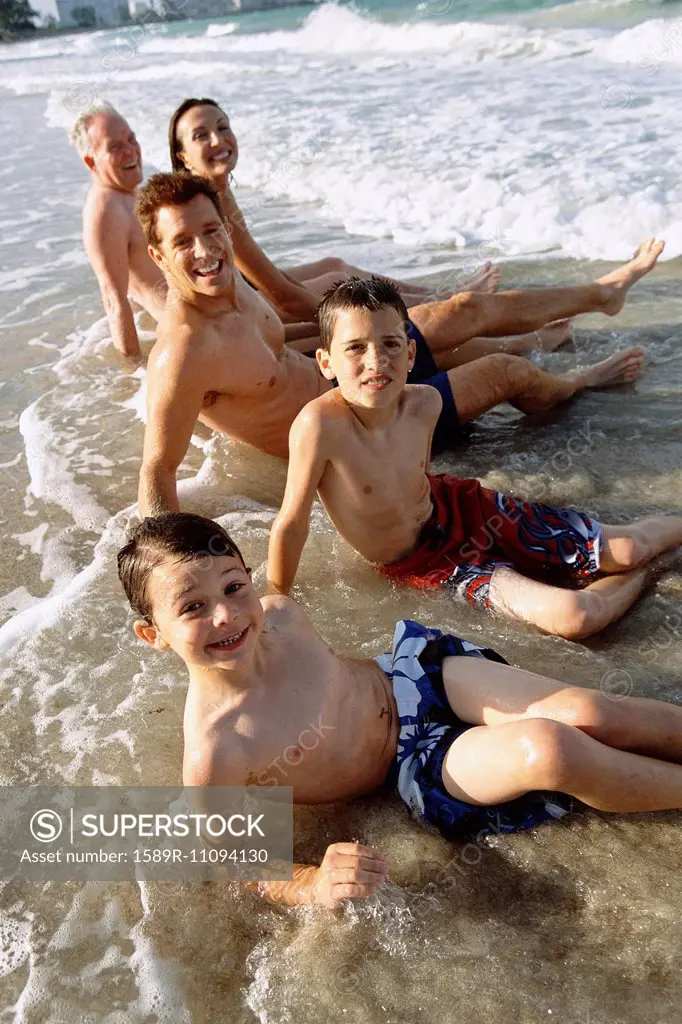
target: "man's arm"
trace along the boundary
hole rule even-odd
[[[114,345],[124,356],[140,356],[140,349],[132,311],[127,297],[129,276],[129,237],[130,227],[127,215],[116,208],[107,207],[96,211],[89,218],[84,230],[84,245],[97,278]]]
[[[210,371],[201,359],[188,353],[175,362],[170,360],[164,364],[162,372],[152,365],[149,370],[147,400],[147,419],[138,494],[140,516],[156,516],[168,511],[179,511],[176,476],[177,470],[184,458],[209,385]]]
[[[222,203],[231,237],[235,261],[239,270],[280,312],[297,321],[315,321],[318,302],[315,295],[304,286],[294,280],[289,278],[273,264],[250,234],[243,216],[232,194],[229,192]]]
[[[323,422],[321,412],[314,401],[303,408],[292,425],[289,437],[289,449],[290,455],[286,487],[282,505],[271,530],[269,546],[267,576],[269,585],[278,593],[288,594],[294,582],[300,559],[309,531],[309,521],[313,502],[327,462],[323,439]]]

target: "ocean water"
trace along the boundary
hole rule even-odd
[[[113,558],[133,516],[143,431],[144,369],[130,370],[114,352],[79,234],[87,177],[64,133],[82,105],[97,97],[111,99],[138,131],[147,167],[166,168],[165,129],[170,112],[187,94],[213,96],[229,109],[241,145],[236,184],[256,236],[283,266],[329,254],[387,272],[434,282],[491,257],[501,264],[505,285],[582,281],[603,271],[651,233],[667,238],[665,258],[616,320],[580,318],[572,348],[539,359],[548,368],[564,369],[636,342],[648,348],[646,374],[631,390],[582,396],[570,406],[532,422],[505,408],[481,419],[471,446],[436,460],[436,467],[545,500],[578,504],[608,522],[682,505],[682,337],[682,189],[679,168],[679,98],[682,94],[682,4],[651,0],[488,0],[426,0],[418,4],[297,7],[227,19],[93,33],[0,47],[0,312],[3,559],[0,563],[0,782],[4,784],[174,784],[180,781],[185,673],[173,656],[151,655],[134,639]],[[391,883],[379,898],[338,913],[273,909],[226,886],[3,884],[0,899],[0,1021],[135,1024],[230,1021],[269,1024],[555,1021],[564,1024],[658,1024],[681,1021],[679,814],[612,817],[588,812],[526,834],[463,848],[411,823],[396,800],[388,797],[298,814],[298,857],[315,861],[329,842],[351,837],[380,847],[391,859]],[[411,616],[491,645],[516,664],[618,695],[631,692],[682,701],[682,565],[674,558],[629,616],[598,639],[579,646],[485,619],[439,598],[389,589],[337,537],[318,507],[296,592],[326,638],[341,652],[369,655],[387,648],[396,617]],[[263,583],[268,531],[283,491],[284,465],[198,427],[181,472],[184,505],[217,517],[236,533]],[[145,349],[153,343],[152,324],[140,320]]]

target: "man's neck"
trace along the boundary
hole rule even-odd
[[[93,176],[93,186],[103,191],[125,196],[135,197],[137,188],[131,190],[119,185],[112,183],[104,182],[95,176]]]
[[[231,282],[219,296],[207,296],[188,289],[177,292],[182,302],[194,308],[207,318],[214,319],[227,313],[239,311],[241,307],[239,300],[239,286],[238,277],[239,273],[234,267]],[[168,288],[175,290],[172,282]]]

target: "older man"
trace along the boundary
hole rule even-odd
[[[149,257],[146,241],[135,212],[136,190],[142,179],[141,150],[134,133],[124,118],[109,103],[101,102],[83,112],[72,127],[70,137],[93,177],[83,215],[83,234],[86,251],[97,277],[114,344],[124,356],[139,356],[140,350],[129,295],[157,320],[164,305],[167,287],[162,272]]]
[[[207,180],[179,174],[157,174],[141,191],[136,209],[149,243],[149,252],[166,277],[173,299],[162,312],[148,370],[148,413],[139,494],[140,511],[147,516],[178,509],[176,472],[185,455],[196,420],[271,454],[287,458],[290,425],[304,405],[331,387],[313,360],[285,345],[283,325],[273,310],[236,272],[218,195]],[[596,310],[613,316],[621,310],[630,287],[654,267],[664,243],[650,239],[625,266],[589,285],[491,294],[464,293],[445,301],[411,309],[412,328],[425,337],[433,357],[456,347],[478,335],[496,336],[533,330],[551,320]],[[616,353],[602,363],[560,376],[545,373],[520,357],[497,353],[429,379],[443,394],[443,406],[450,416],[444,427],[456,437],[457,427],[506,399],[526,411],[536,411],[568,399],[583,388],[630,382],[640,373],[644,351],[638,348]]]

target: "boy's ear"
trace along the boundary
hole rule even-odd
[[[330,381],[335,379],[335,374],[331,367],[330,360],[330,355],[329,351],[323,348],[317,348],[315,353],[318,366],[324,377]]]
[[[144,620],[136,620],[133,627],[136,636],[152,648],[156,650],[169,650],[169,644],[164,640],[156,627],[152,624],[150,624]]]

